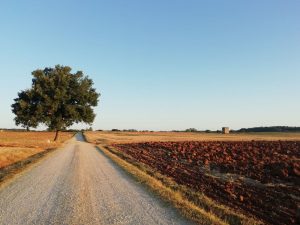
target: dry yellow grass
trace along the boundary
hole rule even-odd
[[[2,168],[29,157],[35,154],[43,151],[43,149],[37,148],[30,148],[12,147],[0,147],[0,168]]]
[[[73,136],[73,133],[69,133],[65,132],[60,133],[60,138],[58,142],[53,142],[54,132],[0,132],[0,168],[5,167],[14,163],[25,159],[31,156],[44,151],[51,148],[57,148],[60,144]]]
[[[89,140],[94,143],[109,144],[117,143],[117,144],[142,142],[159,141],[240,141],[263,140],[300,140],[300,133],[250,133],[230,134],[222,135],[224,134],[208,133],[198,133],[176,132],[86,132]]]

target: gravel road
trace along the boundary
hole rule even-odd
[[[70,224],[74,225],[85,224],[101,224],[105,225],[118,224],[132,224],[136,225],[149,224],[163,224],[167,225],[176,224],[193,224],[180,216],[176,210],[169,205],[150,193],[141,185],[124,172],[102,153],[90,144],[85,143],[81,134],[78,134],[66,144],[64,148],[57,151],[0,189],[0,224],[6,225],[47,224]]]

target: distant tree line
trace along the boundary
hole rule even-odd
[[[27,130],[28,129],[24,129],[12,128],[0,128],[0,131],[4,131],[19,132],[26,132]]]
[[[237,133],[258,132],[300,132],[300,127],[279,126],[273,126],[271,127],[260,127],[246,128],[242,128],[238,130],[232,130],[229,132],[233,133]],[[189,128],[185,130],[172,130],[172,132],[183,132],[212,133],[221,133],[221,130],[204,130],[200,131],[195,128]],[[115,132],[155,132],[151,130],[147,130],[127,129],[122,129],[124,130],[114,128],[110,131]],[[62,129],[61,131],[75,132],[86,131],[93,131],[92,127],[88,127],[90,128],[82,129]],[[28,130],[26,129],[4,128],[0,128],[0,131],[13,131],[24,132]],[[99,129],[95,130],[98,131],[103,131],[105,130]],[[162,132],[169,132],[167,131],[159,131]],[[49,131],[49,129],[48,129],[44,131]],[[32,130],[30,131],[34,131],[36,130]]]
[[[260,127],[246,128],[242,128],[238,130],[230,130],[231,133],[238,133],[257,132],[300,132],[300,127],[279,126],[278,126],[272,126],[268,127]],[[183,131],[177,130],[173,130],[173,132],[193,132],[210,133],[221,133],[221,130],[208,130],[200,131],[194,128],[189,128]]]
[[[0,131],[18,132],[50,132],[53,131],[48,129],[42,130],[37,130],[29,129],[31,130],[26,129],[10,128],[0,128]],[[63,129],[60,131],[65,132],[76,132],[87,131],[91,131],[90,129],[92,128],[87,128],[89,129]]]
[[[259,127],[247,128],[243,128],[239,130],[235,131],[238,132],[300,132],[300,127],[296,127],[282,126],[272,126],[270,127]]]
[[[149,132],[148,130],[138,131],[140,130],[134,129],[122,129],[124,130],[117,129],[113,129],[110,131],[115,132]],[[101,131],[103,130],[99,130],[97,131]]]

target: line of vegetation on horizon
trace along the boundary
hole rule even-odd
[[[292,133],[296,133],[300,132],[300,127],[292,126],[268,126],[266,127],[255,127],[236,129],[231,129],[230,132],[233,133]],[[128,129],[120,129],[114,128],[110,130],[108,130],[98,129],[94,131],[99,131],[124,132],[176,132],[197,133],[222,133],[222,130],[211,130],[207,129],[205,130],[201,130],[194,128],[190,128],[183,130],[161,130],[157,131],[151,130]]]

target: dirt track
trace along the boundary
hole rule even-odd
[[[163,202],[157,197],[150,193],[143,187],[115,165],[104,155],[91,145],[84,142],[81,134],[78,134],[63,148],[14,180],[9,184],[0,189],[0,224],[23,224],[77,224],[156,224],[192,224],[179,215],[177,211],[167,204]]]

